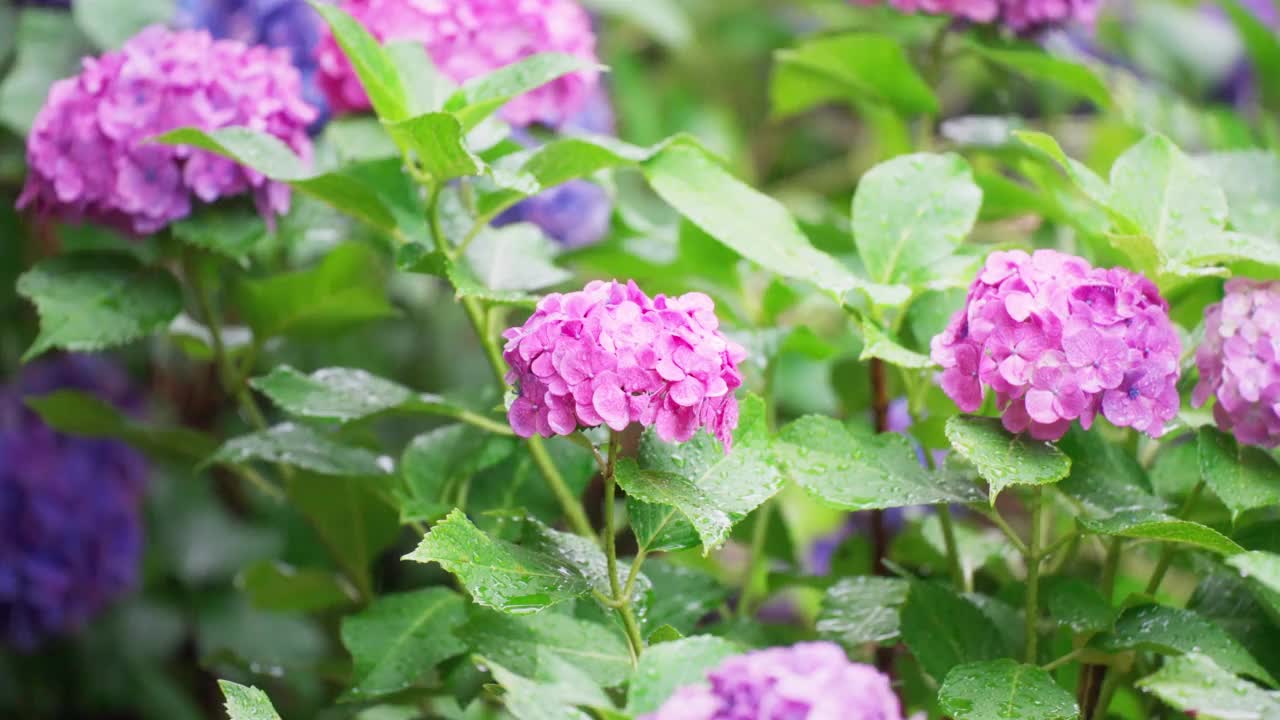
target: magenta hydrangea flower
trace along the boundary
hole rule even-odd
[[[1208,307],[1205,316],[1205,336],[1195,355],[1200,377],[1192,396],[1195,406],[1202,406],[1211,395],[1217,398],[1214,414],[1219,426],[1235,435],[1241,442],[1269,447],[1280,445],[1280,282],[1258,282],[1239,278],[1228,281],[1223,301]]]
[[[993,252],[969,290],[966,305],[932,342],[932,358],[943,368],[939,384],[964,412],[975,412],[982,404],[985,385],[994,389],[1005,427],[1013,432],[1029,431],[1033,437],[1045,440],[1059,439],[1076,419],[1087,429],[1099,412],[1116,426],[1132,427],[1157,438],[1179,409],[1177,389],[1181,343],[1168,317],[1168,305],[1148,279],[1122,268],[1092,268],[1084,259],[1050,250],[1039,250],[1031,255],[1021,251]]]
[[[707,674],[707,683],[685,686],[676,691],[657,712],[644,716],[640,720],[824,720],[830,718],[845,720],[902,720],[901,708],[887,677],[872,666],[850,662],[842,649],[831,642],[808,642],[785,647],[770,648],[731,657]]]
[[[379,41],[414,41],[423,43],[429,57],[442,72],[459,83],[542,52],[560,52],[596,62],[595,37],[588,13],[574,0],[343,0],[339,6],[367,28]],[[503,118],[517,127],[538,123],[559,126],[584,108],[598,83],[598,70],[591,69],[569,74],[512,100],[500,111]],[[329,30],[325,29],[318,53],[321,87],[336,112],[365,111],[371,104],[353,69]]]
[[[518,396],[509,409],[510,426],[522,437],[568,435],[580,428],[606,425],[618,432],[635,423],[654,427],[659,437],[668,442],[687,442],[699,428],[707,428],[728,451],[738,419],[738,405],[733,391],[743,383],[736,365],[746,357],[743,348],[720,333],[712,299],[701,293],[649,298],[633,283],[592,281],[582,291],[545,296],[523,326],[506,330],[504,356],[510,367],[506,381],[516,387]]]
[[[241,125],[276,136],[302,156],[309,157],[311,146],[306,130],[316,111],[302,100],[299,73],[290,62],[288,51],[248,46],[235,40],[215,40],[205,31],[173,31],[151,26],[128,41],[120,50],[85,59],[80,75],[55,82],[27,140],[28,177],[17,205],[69,221],[87,220],[106,224],[136,236],[150,234],[190,214],[193,196],[204,203],[250,191],[264,217],[288,211],[289,187],[269,180],[252,170],[206,151],[149,143],[151,137],[186,125],[208,130]]]
[[[930,14],[949,15],[964,21],[985,24],[1002,24],[1017,32],[1029,32],[1073,22],[1094,23],[1103,0],[888,0],[889,4],[897,10],[908,13],[922,12]],[[868,5],[879,4],[885,0],[856,0],[859,4]]]

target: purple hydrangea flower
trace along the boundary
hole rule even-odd
[[[316,55],[323,21],[305,0],[179,0],[177,23],[180,27],[205,30],[215,37],[237,40],[249,45],[261,45],[286,49],[293,64],[301,73],[303,97],[321,115],[312,124],[313,130],[322,125],[327,115],[327,101],[316,83],[317,62]]]
[[[932,340],[932,359],[944,368],[939,379],[942,387],[964,412],[975,412],[982,403],[984,385],[994,389],[1006,428],[1013,432],[1029,431],[1036,439],[1058,440],[1076,419],[1087,429],[1099,411],[1114,425],[1134,428],[1157,438],[1177,412],[1179,401],[1176,386],[1181,343],[1168,317],[1168,305],[1149,280],[1128,270],[1093,268],[1084,259],[1050,250],[1038,250],[1032,255],[1019,251],[992,253],[970,289],[965,307],[955,315],[946,330]]]
[[[546,295],[523,326],[506,330],[504,356],[510,367],[506,380],[517,388],[518,396],[508,411],[511,426],[521,437],[568,435],[580,428],[606,425],[619,432],[634,422],[653,427],[664,441],[685,442],[704,426],[728,451],[738,419],[738,405],[733,391],[743,383],[737,366],[745,357],[745,350],[720,333],[712,299],[700,293],[649,298],[633,283],[592,281],[582,291]]]
[[[116,367],[88,356],[68,356],[31,365],[9,386],[0,388],[0,641],[21,650],[31,650],[47,638],[75,629],[136,584],[143,547],[141,504],[147,466],[139,455],[120,442],[66,436],[54,432],[23,404],[23,398],[65,388],[87,391],[127,409],[133,407],[125,376]]]
[[[261,213],[269,218],[288,210],[289,186],[270,181],[253,170],[205,151],[146,142],[153,136],[187,125],[209,130],[241,125],[274,135],[307,158],[312,148],[305,129],[316,111],[301,99],[299,73],[288,61],[288,52],[226,40],[215,41],[206,31],[172,31],[152,26],[129,40],[120,50],[84,60],[82,74],[55,82],[26,143],[29,174],[18,206],[63,219],[96,221],[138,236],[150,234],[190,214],[193,198],[206,202],[251,191]]]
[[[985,24],[1002,24],[1017,32],[1024,33],[1075,22],[1093,23],[1103,0],[888,0],[889,4],[897,10],[908,13],[922,12],[930,14],[949,15],[964,21]],[[859,4],[868,5],[880,4],[885,0],[856,0]]]
[[[841,647],[829,642],[808,642],[786,647],[776,647],[731,657],[709,672],[706,684],[687,685],[676,691],[657,712],[645,716],[640,720],[825,720],[829,718],[844,720],[903,720],[901,708],[887,677],[872,666],[850,662]]]
[[[1227,282],[1224,300],[1209,307],[1205,314],[1205,338],[1195,354],[1200,377],[1192,396],[1195,406],[1203,405],[1211,395],[1217,397],[1214,414],[1219,426],[1235,435],[1241,442],[1269,447],[1280,445],[1280,282],[1257,282],[1237,277]]]
[[[360,22],[380,41],[408,40],[422,42],[431,60],[443,73],[460,83],[541,52],[562,52],[596,63],[595,38],[588,13],[574,0],[343,0],[339,6]],[[506,103],[500,115],[511,124],[521,127],[536,123],[559,127],[585,107],[598,82],[599,71],[591,69],[569,74]],[[325,29],[319,51],[320,83],[335,112],[364,111],[371,105],[353,69],[330,32]]]

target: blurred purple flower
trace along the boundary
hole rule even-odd
[[[640,720],[822,720],[830,718],[845,720],[902,720],[901,706],[891,687],[889,678],[870,665],[851,663],[840,646],[827,642],[808,642],[786,647],[775,647],[730,657],[708,673],[705,684],[687,685],[677,690],[657,712],[644,716]]]
[[[1257,282],[1237,277],[1227,282],[1225,299],[1205,310],[1205,340],[1197,349],[1196,362],[1200,372],[1199,381],[1193,393],[1193,402],[1198,406],[1203,405],[1211,395],[1217,398],[1214,414],[1219,426],[1235,435],[1243,443],[1272,447],[1280,446],[1280,282]]]
[[[129,411],[136,407],[123,372],[106,362],[90,356],[66,356],[28,366],[13,383],[0,389],[0,640],[22,651],[32,650],[47,638],[74,630],[136,584],[143,547],[142,498],[147,467],[142,457],[120,442],[66,436],[53,431],[23,404],[23,398],[63,389],[84,390]]]
[[[959,20],[983,24],[1002,24],[1017,32],[1024,33],[1075,22],[1093,23],[1103,0],[854,0],[863,5],[874,5],[886,2],[897,10],[907,13],[921,12],[930,14],[949,15]]]

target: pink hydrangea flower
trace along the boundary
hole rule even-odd
[[[1197,348],[1196,361],[1201,375],[1192,395],[1195,406],[1202,406],[1211,395],[1218,399],[1213,412],[1220,427],[1234,434],[1241,442],[1269,447],[1280,445],[1280,282],[1256,282],[1240,278],[1228,281],[1224,300],[1206,309],[1204,342]]]
[[[985,386],[994,389],[1006,429],[1046,440],[1059,439],[1076,419],[1087,429],[1099,412],[1116,426],[1132,427],[1157,438],[1177,412],[1180,341],[1168,317],[1168,307],[1152,282],[1123,268],[1092,268],[1084,259],[1050,250],[1039,250],[1031,255],[1021,251],[993,252],[972,285],[964,308],[955,315],[947,328],[932,341],[932,359],[943,367],[939,384],[964,412],[975,412],[982,404]]]
[[[745,358],[745,350],[719,333],[713,300],[701,293],[649,298],[633,283],[592,281],[582,291],[545,296],[523,326],[506,330],[504,356],[510,367],[506,380],[517,388],[518,396],[509,409],[509,421],[517,434],[524,437],[573,434],[578,428],[605,425],[619,432],[635,422],[653,428],[667,442],[687,442],[699,428],[706,428],[728,449],[739,417],[734,390],[743,383],[737,364]]]
[[[1093,23],[1103,0],[887,0],[893,8],[906,13],[924,12],[929,14],[948,15],[973,23],[990,24],[996,23],[1005,25],[1017,32],[1028,32],[1072,22]],[[880,4],[886,0],[856,0],[859,4],[870,5]]]
[[[838,718],[842,720],[902,720],[901,708],[887,677],[870,665],[851,663],[840,646],[828,642],[806,642],[787,647],[770,648],[731,657],[707,674],[707,683],[685,686],[676,691],[657,712],[644,716],[640,720],[796,720]]]
[[[541,52],[560,52],[596,62],[595,38],[588,13],[574,0],[343,0],[339,6],[367,28],[380,42],[409,41],[422,42],[430,59],[445,74],[458,84]],[[598,83],[598,71],[591,69],[569,74],[512,100],[500,111],[503,118],[514,125],[523,126],[538,123],[557,127],[584,109]],[[327,27],[318,50],[320,85],[336,112],[365,111],[371,105],[352,67]]]
[[[260,212],[268,217],[288,211],[289,187],[270,181],[252,170],[206,151],[149,143],[151,137],[186,125],[208,130],[240,125],[276,136],[302,156],[309,157],[312,146],[305,130],[317,112],[302,99],[301,80],[286,50],[248,46],[235,40],[215,40],[205,31],[174,32],[151,26],[128,41],[121,49],[83,60],[82,74],[55,82],[26,142],[29,173],[18,206],[63,219],[100,222],[134,235],[148,235],[191,213],[193,197],[204,202],[252,191]]]

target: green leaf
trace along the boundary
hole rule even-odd
[[[273,180],[286,183],[298,190],[319,199],[373,227],[393,233],[397,231],[396,219],[389,204],[370,183],[351,168],[322,173],[313,173],[290,148],[274,136],[241,127],[229,127],[207,133],[194,128],[176,129],[151,139],[155,142],[174,145],[186,145],[210,151],[245,165]]]
[[[83,0],[72,4],[72,14],[79,28],[102,50],[113,50],[118,48],[144,28],[153,25],[169,25],[174,18],[175,10],[174,3],[168,0]]]
[[[387,131],[400,146],[414,153],[421,170],[435,181],[440,182],[455,178],[482,174],[485,168],[484,162],[467,149],[463,128],[456,117],[447,113],[433,112],[386,125]]]
[[[1235,555],[1227,559],[1227,563],[1239,571],[1240,575],[1247,580],[1255,596],[1270,609],[1273,617],[1280,617],[1280,555],[1262,551],[1252,551]]]
[[[699,622],[721,605],[729,596],[730,590],[710,574],[660,559],[649,559],[643,564],[645,576],[650,580],[652,587],[646,612],[642,620],[646,630],[668,626],[683,635],[691,635]]]
[[[550,651],[543,649],[539,661],[539,679],[533,680],[517,674],[488,658],[478,657],[478,662],[491,671],[495,679],[504,689],[503,701],[508,711],[518,720],[589,720],[589,715],[577,708],[581,706],[590,706],[607,712],[612,709],[612,703],[606,694],[579,670]]]
[[[230,720],[281,720],[265,692],[255,687],[241,685],[225,680],[218,680],[218,684],[225,698],[225,708]]]
[[[27,135],[54,82],[79,71],[81,57],[90,52],[88,39],[80,32],[69,13],[62,9],[25,7],[16,13],[15,44],[15,55],[5,74],[0,77],[0,122],[20,138]]]
[[[34,303],[40,318],[40,334],[23,356],[24,362],[53,348],[82,352],[92,352],[134,341],[166,328],[182,309],[182,294],[177,281],[167,271],[143,266],[130,256],[104,253],[73,253],[42,261],[20,276],[17,283],[17,292]]]
[[[913,581],[905,603],[901,611],[901,637],[924,671],[937,680],[946,678],[949,672],[958,665],[997,659],[1008,653],[993,622],[975,605],[946,586],[933,582]]]
[[[1189,544],[1225,556],[1230,556],[1245,550],[1238,544],[1210,527],[1194,522],[1175,518],[1158,512],[1142,511],[1125,511],[1104,519],[1079,519],[1080,525],[1089,532],[1106,535]]]
[[[330,27],[333,35],[355,71],[377,115],[385,121],[394,122],[404,119],[407,115],[406,93],[400,75],[390,58],[372,35],[357,21],[338,7],[315,1],[312,5]]]
[[[962,572],[968,586],[971,586],[975,574],[993,560],[1002,560],[1010,550],[1008,543],[1003,535],[991,528],[981,529],[957,522],[953,528],[956,546]],[[938,560],[946,559],[946,543],[939,518],[936,514],[927,517],[920,523],[920,533],[924,539],[935,552]]]
[[[819,104],[836,101],[857,104],[868,101],[889,106],[901,114],[937,114],[939,105],[932,90],[911,64],[901,44],[895,39],[886,35],[869,33],[846,33],[819,37],[794,48],[776,51],[770,94],[773,115],[783,117],[805,111]]]
[[[358,591],[362,600],[374,596],[370,566],[398,537],[401,529],[395,512],[382,497],[376,482],[366,478],[318,477],[303,473],[294,476],[287,484],[287,493],[291,504],[303,513],[329,550],[331,556]]]
[[[1106,85],[1091,68],[1083,64],[1049,54],[1043,48],[1029,44],[1013,45],[1006,47],[993,47],[974,42],[970,46],[979,56],[1008,70],[1020,75],[1037,84],[1051,84],[1089,100],[1102,109],[1110,108],[1114,102]]]
[[[669,204],[708,234],[742,256],[779,275],[808,282],[841,298],[859,283],[857,279],[834,258],[814,248],[800,230],[792,216],[781,204],[738,180],[709,157],[706,151],[687,144],[669,146],[641,166],[655,192]]]
[[[1242,39],[1251,59],[1252,67],[1270,69],[1280,66],[1280,40],[1273,29],[1264,22],[1254,10],[1239,0],[1223,0],[1223,8],[1230,17]],[[1280,110],[1280,80],[1273,72],[1257,72],[1256,81],[1261,92],[1264,106],[1273,112]]]
[[[884,509],[926,504],[971,502],[980,499],[977,489],[964,482],[951,480],[922,466],[914,449],[905,437],[893,433],[877,434],[853,429],[830,417],[812,415],[802,417],[782,429],[775,447],[783,472],[825,505],[844,510]]]
[[[406,520],[433,522],[446,514],[466,496],[466,486],[474,475],[508,459],[516,448],[515,438],[495,436],[465,425],[451,425],[431,430],[418,436],[406,448],[401,459],[401,472],[404,482],[403,492],[399,493],[401,516]]]
[[[694,482],[679,474],[650,470],[640,470],[633,459],[625,458],[616,463],[616,481],[629,497],[648,503],[674,507],[693,525],[702,541],[704,555],[721,545],[727,540],[733,522],[729,514],[719,507],[716,501],[703,492]]]
[[[1240,644],[1224,630],[1196,613],[1187,610],[1159,605],[1145,605],[1126,609],[1115,622],[1114,631],[1094,639],[1093,645],[1109,652],[1142,649],[1169,655],[1192,653],[1203,654],[1228,671],[1248,675],[1274,685],[1275,681]]]
[[[900,612],[907,599],[910,585],[905,579],[863,576],[842,579],[825,592],[815,628],[821,637],[838,642],[851,652],[857,652],[867,643],[888,643],[897,639],[900,633]]]
[[[261,216],[248,210],[217,208],[201,208],[192,216],[174,223],[170,228],[174,237],[187,244],[216,253],[236,261],[243,261],[268,237],[268,230]]]
[[[251,379],[250,384],[284,410],[294,416],[345,423],[362,419],[387,411],[417,412],[453,417],[469,414],[467,410],[436,395],[415,392],[399,384],[359,369],[334,367],[320,369],[306,375],[287,365],[278,365],[268,375]]]
[[[470,130],[513,98],[568,74],[592,69],[597,67],[594,63],[576,56],[561,53],[540,53],[469,80],[446,102],[445,109],[453,113],[462,124],[464,130]]]
[[[1161,512],[1168,508],[1168,503],[1152,494],[1149,481],[1144,470],[1132,455],[1119,446],[1107,440],[1102,434],[1073,427],[1058,443],[1059,447],[1071,460],[1070,474],[1056,486],[1063,493],[1082,502],[1096,516],[1105,516],[1127,511]]]
[[[661,441],[651,429],[642,437],[638,460],[644,469],[661,475],[682,478],[685,482],[676,484],[668,477],[668,498],[674,503],[678,486],[684,493],[683,507],[678,510],[669,505],[654,505],[656,494],[639,495],[627,505],[642,548],[652,550],[685,547],[683,542],[695,539],[679,531],[678,515],[702,514],[699,531],[706,549],[708,540],[719,537],[722,521],[718,513],[727,514],[730,524],[736,523],[781,489],[783,479],[773,460],[764,402],[756,395],[746,395],[740,401],[740,415],[732,450],[726,453],[713,437],[701,432],[685,444],[669,444]]]
[[[472,524],[460,510],[455,510],[444,520],[433,527],[414,551],[404,558],[424,563],[435,562],[454,574],[478,604],[513,614],[525,614],[539,611],[557,603],[587,594],[592,588],[579,569],[560,558],[487,536]]]
[[[1075,578],[1060,576],[1045,579],[1044,596],[1047,600],[1047,607],[1051,617],[1070,628],[1076,633],[1094,633],[1112,629],[1113,624],[1113,611],[1108,601],[1096,584]]]
[[[711,636],[695,636],[654,645],[642,654],[629,688],[626,709],[627,713],[635,717],[654,712],[680,687],[702,681],[706,673],[728,658],[741,652],[740,648],[727,640]]]
[[[651,0],[641,3],[630,2],[629,0],[583,0],[582,4],[593,12],[613,16],[628,21],[645,30],[657,40],[674,49],[684,48],[693,38],[693,31],[688,11],[676,0]]]
[[[46,424],[60,432],[80,436],[121,440],[155,456],[177,460],[188,464],[202,460],[217,449],[217,441],[207,434],[179,426],[169,427],[151,425],[137,421],[125,415],[116,407],[91,394],[73,390],[58,390],[42,395],[25,397],[24,402],[39,414]]]
[[[1056,684],[1049,673],[1034,666],[1020,664],[1010,658],[957,666],[948,673],[939,693],[939,702],[944,712],[957,720],[1007,720],[1014,717],[1020,720],[1073,720],[1079,716],[1079,710],[1072,694]]]
[[[389,470],[376,454],[362,448],[344,445],[307,427],[286,422],[268,429],[229,439],[207,459],[206,463],[245,465],[254,461],[277,463],[299,468],[323,475],[354,477],[374,477],[387,475]]]
[[[330,251],[319,264],[311,268],[243,282],[237,287],[236,298],[245,320],[260,340],[286,334],[303,334],[322,335],[397,314],[397,310],[387,302],[382,269],[377,257],[368,247],[346,242]]]
[[[1237,518],[1245,511],[1280,503],[1280,464],[1265,451],[1255,447],[1238,445],[1234,437],[1206,425],[1198,431],[1199,462],[1203,480],[1219,497]]]
[[[1204,655],[1193,653],[1166,659],[1160,670],[1138,682],[1137,687],[1158,697],[1172,707],[1205,720],[1272,720],[1280,716],[1280,694],[1267,691],[1224,670]]]
[[[518,223],[498,228],[486,229],[479,234],[466,250],[465,264],[455,263],[448,266],[448,276],[455,286],[457,297],[477,297],[498,301],[522,301],[531,297],[525,291],[536,290],[564,282],[572,277],[571,273],[555,265],[552,260],[558,248],[537,226],[530,223]]]
[[[595,539],[572,533],[557,531],[537,521],[530,520],[525,522],[524,548],[553,559],[561,565],[574,568],[586,581],[590,588],[603,595],[611,595],[611,585],[608,573],[608,562],[605,554]],[[648,595],[652,586],[645,573],[639,572],[631,600],[640,618],[645,615]],[[624,583],[631,566],[624,560],[619,560],[616,569],[617,582]]]
[[[1273,238],[1280,237],[1280,156],[1265,150],[1239,150],[1198,156],[1196,160],[1203,165],[1222,188],[1227,199],[1229,222],[1234,229],[1242,233]]]
[[[439,663],[466,651],[467,646],[455,633],[466,621],[465,599],[454,591],[444,588],[429,588],[411,592],[382,595],[361,612],[343,618],[341,632],[343,644],[351,654],[354,663],[352,686],[342,698],[347,701],[362,701],[403,690],[417,684]]]
[[[864,344],[859,359],[864,361],[873,358],[878,358],[902,368],[922,369],[936,367],[930,357],[911,350],[903,346],[873,322],[865,318],[861,322]]]
[[[948,420],[945,427],[946,436],[956,451],[976,467],[980,475],[990,485],[989,498],[993,507],[1000,492],[1012,485],[1039,485],[1052,484],[1066,478],[1071,468],[1071,460],[1050,443],[1037,441],[1022,435],[1013,435],[1003,428],[999,419],[970,416],[956,416]]]
[[[575,667],[601,687],[614,687],[626,682],[632,671],[630,652],[624,638],[612,627],[555,612],[517,617],[480,609],[472,612],[460,636],[466,638],[473,652],[500,663],[515,672],[528,677],[539,676],[539,662],[547,649]]]
[[[407,39],[390,41],[382,48],[400,77],[401,86],[405,89],[406,110],[411,117],[441,110],[447,100],[457,88],[457,84],[436,66],[427,54],[425,45],[421,42]]]
[[[280,562],[268,560],[260,560],[245,568],[236,578],[236,584],[247,596],[251,604],[257,609],[282,612],[312,612],[351,604],[357,601],[352,588],[332,571],[309,568],[299,568]]]
[[[876,283],[919,283],[934,279],[931,266],[951,255],[974,227],[982,202],[982,191],[975,183],[968,162],[956,154],[936,155],[922,153],[897,157],[874,167],[861,177],[853,202],[853,231],[859,254],[870,278]]]

